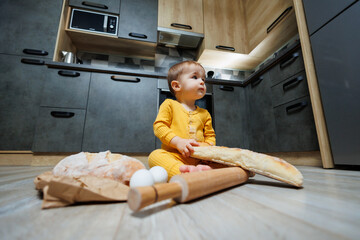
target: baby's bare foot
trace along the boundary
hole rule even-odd
[[[180,166],[179,170],[180,170],[181,173],[194,172],[196,172],[208,170],[213,169],[209,166],[205,165],[198,164],[200,165],[195,166],[191,165],[184,165]]]

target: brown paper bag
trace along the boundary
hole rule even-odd
[[[79,202],[103,202],[126,201],[129,187],[117,181],[110,179],[91,176],[70,177],[68,176],[55,176],[50,172],[46,172],[35,177],[34,183],[37,190],[42,190],[44,194],[42,207],[43,209],[47,208],[62,207]]]

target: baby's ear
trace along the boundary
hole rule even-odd
[[[180,85],[179,81],[175,80],[174,79],[171,83],[171,86],[174,91],[179,91],[180,89]]]

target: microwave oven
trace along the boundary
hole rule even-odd
[[[100,33],[112,35],[117,36],[118,24],[118,16],[105,13],[101,13],[92,11],[77,9],[72,9],[70,23],[70,29],[74,29],[89,32]]]

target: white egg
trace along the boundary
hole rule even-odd
[[[130,187],[135,187],[150,186],[154,185],[154,180],[153,176],[148,169],[140,169],[133,174],[130,180]]]
[[[149,170],[152,175],[154,179],[155,183],[166,183],[168,179],[168,174],[166,170],[162,167],[158,166],[154,166]]]

